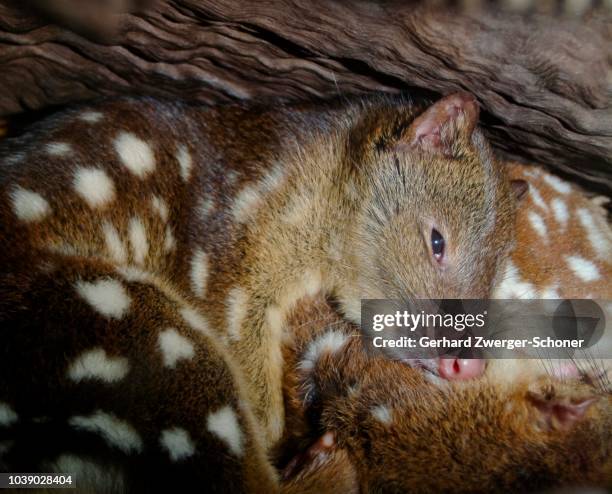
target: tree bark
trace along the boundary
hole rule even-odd
[[[433,97],[458,90],[468,90],[477,96],[483,109],[482,123],[495,146],[507,156],[540,162],[611,196],[612,188],[612,24],[605,14],[583,22],[537,15],[527,17],[486,11],[475,14],[428,9],[410,2],[391,1],[289,0],[160,0],[143,11],[113,15],[100,24],[113,29],[82,30],[75,18],[53,17],[52,9],[25,8],[21,0],[9,0],[0,2],[0,117],[103,96],[131,93],[184,98],[210,103],[240,100],[277,101],[376,91],[406,91]]]

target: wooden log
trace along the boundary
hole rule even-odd
[[[96,11],[88,16],[98,21],[83,29],[83,18],[76,14],[86,0],[37,1],[24,5],[23,0],[0,1],[0,117],[103,96],[130,93],[184,98],[209,103],[243,100],[271,101],[333,96],[338,94],[377,91],[406,91],[433,97],[461,89],[475,93],[484,109],[482,122],[496,147],[509,157],[540,162],[610,195],[612,191],[612,27],[608,13],[581,20],[540,15],[525,16],[486,11],[460,13],[401,1],[273,0],[160,0],[144,8],[123,0],[124,13]]]

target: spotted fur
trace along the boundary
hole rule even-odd
[[[516,248],[494,293],[497,298],[597,298],[604,300],[612,300],[612,233],[606,212],[598,198],[590,198],[578,187],[538,167],[515,164],[509,164],[509,172],[511,177],[525,179],[529,184],[529,191],[523,201],[516,217]]]
[[[61,465],[82,457],[82,467],[95,473],[97,465],[120,470],[128,490],[169,483],[175,469],[199,484],[236,492],[272,492],[279,487],[265,454],[281,436],[284,428],[282,341],[286,332],[286,316],[299,299],[322,292],[336,297],[345,316],[357,323],[359,299],[376,296],[486,296],[511,245],[515,202],[509,182],[477,127],[478,109],[474,97],[457,93],[428,106],[390,97],[266,109],[237,106],[210,108],[146,99],[125,99],[67,111],[41,123],[22,137],[5,141],[0,148],[0,268],[0,375],[0,397],[9,427],[0,429],[0,439],[16,442],[1,460],[16,470],[35,471],[37,465]],[[445,233],[451,246],[444,270],[432,261],[427,239],[433,224]],[[343,341],[333,338],[313,348],[312,361],[341,349]],[[48,437],[36,458],[28,453],[41,437]],[[497,255],[484,255],[480,245],[487,243]],[[97,447],[83,451],[85,437]],[[144,468],[157,474],[143,481]]]

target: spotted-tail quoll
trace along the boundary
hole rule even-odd
[[[600,345],[588,352],[588,358],[569,360],[490,360],[483,374],[468,381],[440,380],[426,369],[416,369],[372,355],[361,348],[358,330],[340,319],[328,301],[320,297],[302,301],[289,319],[291,337],[284,346],[286,369],[284,384],[287,426],[284,438],[275,450],[287,493],[478,492],[605,492],[612,487],[612,364],[610,347],[602,352]],[[493,292],[501,298],[593,298],[608,302],[612,299],[610,245],[612,230],[601,197],[591,198],[574,185],[535,166],[508,164],[510,177],[526,179],[529,188],[516,217],[517,239],[505,274]],[[604,307],[607,319],[612,313],[612,307]]]
[[[239,106],[207,107],[148,99],[125,99],[71,109],[37,124],[21,137],[4,140],[0,149],[0,376],[0,432],[3,468],[12,471],[85,470],[85,478],[96,479],[96,464],[106,472],[120,469],[123,486],[132,491],[192,478],[205,483],[209,490],[270,491],[276,477],[263,463],[265,452],[282,436],[283,420],[281,345],[285,315],[300,297],[319,292],[335,297],[345,318],[359,323],[361,299],[404,296],[486,297],[512,244],[515,196],[525,193],[525,182],[508,180],[477,126],[478,105],[471,95],[455,93],[427,107],[403,97],[381,97],[269,108]],[[480,372],[466,363],[466,376]],[[88,436],[96,447],[85,446]]]
[[[589,368],[589,372],[543,372],[535,362],[520,360],[491,360],[482,374],[469,380],[439,380],[425,368],[419,369],[365,350],[357,328],[340,318],[323,297],[302,301],[289,320],[294,339],[284,347],[287,369],[285,380],[287,430],[275,453],[286,493],[350,494],[385,493],[579,493],[604,492],[612,488],[612,388],[600,362]]]

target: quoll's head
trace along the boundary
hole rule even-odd
[[[361,173],[354,174],[354,187],[359,193],[357,221],[352,226],[348,257],[354,260],[357,281],[352,293],[340,296],[349,317],[358,321],[356,298],[484,298],[488,295],[500,263],[512,246],[516,197],[524,193],[527,186],[524,181],[509,182],[500,164],[495,161],[488,144],[477,126],[479,111],[477,102],[471,95],[461,93],[444,97],[416,117],[400,109],[365,112],[364,120],[357,126],[351,148],[356,155],[350,160]]]

